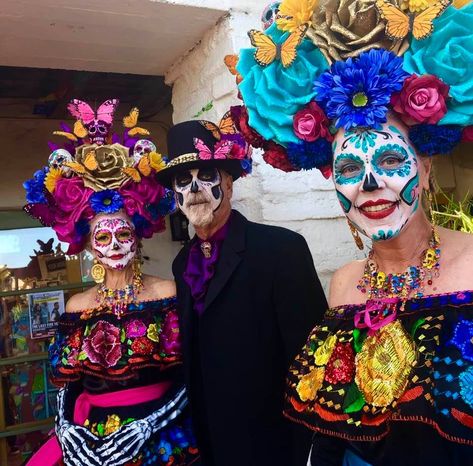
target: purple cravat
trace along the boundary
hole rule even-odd
[[[216,264],[218,260],[222,244],[228,230],[229,221],[227,221],[212,237],[204,241],[196,236],[190,249],[187,264],[183,276],[185,282],[189,285],[194,304],[194,309],[200,317],[204,310],[205,298],[209,284],[215,272]],[[211,245],[210,257],[205,257],[201,247],[201,244],[207,242]]]

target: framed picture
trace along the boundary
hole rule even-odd
[[[57,327],[57,323],[59,316],[63,314],[65,310],[64,297],[64,291],[52,291],[50,292],[35,293],[28,295],[29,305],[29,314],[31,338],[44,338],[53,336]]]

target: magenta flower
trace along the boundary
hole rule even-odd
[[[178,315],[174,312],[169,312],[166,317],[163,324],[161,337],[160,338],[161,348],[167,355],[171,355],[180,354],[181,350],[181,344],[180,337]]]
[[[128,338],[135,338],[140,337],[146,334],[147,329],[145,325],[142,321],[137,319],[133,319],[126,324],[126,334]]]
[[[120,329],[106,321],[100,320],[93,326],[89,335],[84,340],[83,345],[83,349],[91,362],[99,364],[104,367],[108,368],[116,365],[120,358],[122,353],[120,339]]]

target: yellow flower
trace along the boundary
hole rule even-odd
[[[162,155],[156,152],[151,152],[150,151],[149,156],[150,165],[157,173],[166,167],[166,163],[163,159]]]
[[[402,8],[406,10],[409,9],[411,13],[420,12],[424,10],[429,6],[430,2],[429,0],[403,0],[402,7]]]
[[[121,426],[121,422],[120,417],[114,414],[112,415],[107,416],[107,420],[105,424],[105,428],[104,433],[105,436],[109,435],[117,431]]]
[[[325,371],[324,367],[317,367],[309,373],[301,377],[296,389],[301,401],[305,402],[314,400],[316,396],[318,391],[322,385]]]
[[[453,4],[455,7],[455,8],[459,9],[465,6],[471,2],[471,0],[454,0],[453,3]]]
[[[337,337],[334,335],[330,335],[324,342],[316,351],[314,356],[315,362],[318,366],[326,365],[329,360],[333,350],[337,342]]]
[[[159,342],[159,337],[158,328],[156,324],[154,323],[152,324],[150,324],[147,330],[147,337],[151,340],[155,342]]]
[[[414,343],[402,326],[400,322],[396,320],[382,328],[375,335],[367,337],[360,352],[356,355],[356,371],[355,380],[367,403],[377,407],[385,407],[390,405],[393,401],[401,396],[406,389],[412,369],[416,362],[416,348]]]
[[[283,0],[279,7],[279,10],[276,21],[278,28],[283,31],[293,32],[300,26],[306,24],[310,24],[313,13],[318,1],[319,0]]]
[[[62,178],[62,173],[60,169],[52,168],[51,167],[45,178],[45,185],[47,189],[50,193],[53,193],[56,187],[57,182]]]

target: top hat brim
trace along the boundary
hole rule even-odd
[[[176,159],[174,159],[163,169],[156,173],[157,181],[163,186],[172,190],[172,184],[173,176],[178,173],[187,170],[198,168],[217,168],[225,171],[232,176],[233,180],[234,181],[241,177],[243,171],[240,160],[236,159],[215,159],[207,160],[197,159],[197,154],[195,154],[196,159],[192,160],[192,154],[181,161]]]

